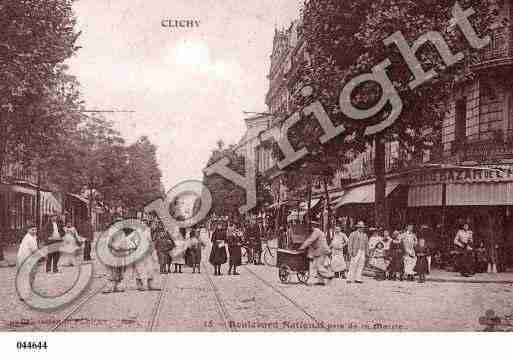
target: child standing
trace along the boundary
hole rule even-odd
[[[193,273],[196,273],[197,268],[198,274],[201,273],[200,267],[202,254],[202,248],[205,247],[205,243],[200,239],[200,234],[199,230],[192,230],[190,237],[189,247],[191,259],[191,265],[193,269]]]
[[[371,253],[370,264],[376,272],[376,280],[381,280],[385,279],[385,272],[387,268],[385,261],[385,254],[384,245],[381,241],[376,243],[374,248]]]
[[[187,249],[188,245],[186,240],[184,231],[180,231],[180,235],[177,235],[175,241],[174,240],[175,246],[171,251],[170,255],[171,255],[172,262],[174,265],[174,273],[183,273],[182,270],[183,265],[185,265],[185,253]]]
[[[428,272],[428,261],[427,256],[428,258],[429,252],[427,246],[426,246],[424,238],[420,238],[418,243],[415,247],[415,252],[417,259],[414,271],[419,275],[418,283],[425,283],[425,277]]]

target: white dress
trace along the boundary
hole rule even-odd
[[[18,268],[20,268],[24,261],[29,257],[38,250],[37,237],[33,236],[28,232],[23,238],[17,253],[17,259],[16,263]]]
[[[156,253],[154,245],[151,239],[151,230],[147,229],[142,233],[143,239],[149,243],[150,247],[148,251],[142,259],[137,261],[131,266],[132,272],[132,276],[135,276],[135,278],[143,280],[153,279],[155,274],[157,265],[156,263],[157,261],[155,257]],[[126,237],[129,244],[130,251],[135,251],[139,247],[140,243],[139,235],[135,232]]]
[[[172,259],[172,263],[175,264],[185,264],[185,253],[188,247],[188,243],[184,240],[178,239],[179,240],[175,240],[175,247],[171,250],[170,254]]]
[[[417,261],[415,254],[415,246],[417,242],[417,239],[414,233],[403,233],[402,239],[405,251],[404,260],[404,271],[406,275],[414,275],[415,273],[414,269]]]
[[[77,230],[73,227],[64,227],[65,234],[63,240],[63,248],[66,252],[61,252],[61,262],[63,266],[73,266],[77,265],[77,250],[79,247],[76,243],[80,241]]]
[[[347,270],[347,265],[345,260],[343,251],[344,247],[348,242],[347,236],[343,233],[337,233],[339,234],[334,234],[332,242],[330,246],[332,250],[331,263],[332,270],[335,272],[342,272]]]

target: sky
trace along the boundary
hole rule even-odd
[[[73,7],[81,34],[78,45],[82,47],[69,62],[70,72],[79,79],[87,108],[93,110],[132,110],[136,113],[105,114],[129,143],[146,134],[158,149],[158,161],[163,174],[163,182],[167,190],[184,180],[202,179],[202,170],[218,140],[222,139],[226,144],[236,143],[245,132],[243,111],[266,112],[265,97],[268,87],[268,75],[274,29],[286,27],[299,16],[300,0],[78,0]],[[200,20],[199,28],[172,29],[161,26],[162,20]]]

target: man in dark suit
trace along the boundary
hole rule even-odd
[[[85,238],[83,256],[83,260],[86,261],[91,261],[91,252],[94,233],[92,223],[90,217],[88,216],[81,224],[79,231],[80,235]]]
[[[63,221],[59,217],[55,212],[50,217],[49,221],[43,226],[41,233],[42,240],[45,245],[50,245],[62,242],[65,234]],[[58,264],[60,257],[60,252],[53,252],[55,253],[48,254],[46,262],[46,272],[50,273],[53,268],[53,273],[58,273]]]
[[[250,248],[251,246],[251,251],[250,262],[252,262],[256,265],[262,264],[261,260],[262,246],[262,241],[261,236],[262,234],[259,226],[256,222],[254,218],[251,218],[251,222],[247,229],[246,233],[246,237],[249,242]]]

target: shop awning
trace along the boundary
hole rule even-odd
[[[509,206],[513,205],[513,182],[482,182],[480,183],[461,183],[447,184],[447,194],[446,201],[447,206]]]
[[[408,192],[408,207],[434,207],[442,205],[442,184],[431,184],[427,185],[415,186],[410,186]]]
[[[76,199],[88,205],[89,204],[89,200],[76,194],[71,193],[67,193],[67,195]]]
[[[52,192],[41,191],[42,212],[43,214],[62,213],[63,209],[61,204]]]
[[[291,212],[287,218],[287,221],[300,220],[302,220],[304,216],[307,213],[308,209],[308,202],[306,201],[299,204],[299,213],[297,209],[296,209]],[[310,209],[311,211],[320,203],[321,199],[317,198],[318,199],[313,199],[311,200]]]
[[[371,183],[349,189],[339,200],[333,209],[337,209],[343,206],[353,204],[369,204],[375,202],[375,184]],[[385,193],[388,198],[390,193],[394,191],[400,184],[399,180],[388,180],[386,184],[386,189]]]

